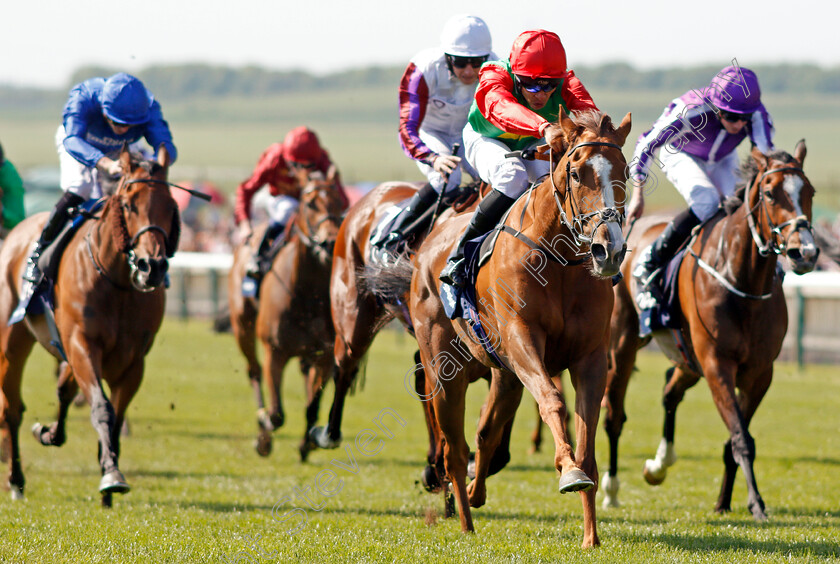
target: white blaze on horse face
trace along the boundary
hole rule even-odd
[[[800,175],[786,174],[783,181],[783,189],[789,196],[795,208],[796,214],[800,216],[804,215],[801,205],[801,193],[804,186],[804,182]]]
[[[615,194],[611,180],[612,163],[601,154],[597,154],[588,159],[587,163],[591,166],[595,174],[601,185],[601,191],[602,199],[605,209],[616,208]],[[607,226],[611,239],[617,241],[623,237],[619,223],[609,222]]]

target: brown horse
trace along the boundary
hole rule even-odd
[[[306,380],[307,405],[306,412],[306,431],[298,450],[303,461],[313,447],[306,434],[317,420],[322,388],[331,375],[334,334],[330,318],[329,299],[329,279],[332,262],[332,253],[343,211],[343,202],[336,187],[338,176],[335,167],[331,167],[326,176],[319,172],[313,173],[305,183],[301,193],[299,210],[295,218],[288,243],[278,252],[260,285],[258,299],[243,297],[241,287],[246,266],[260,237],[251,237],[251,244],[243,244],[234,253],[234,263],[229,276],[229,301],[233,331],[239,346],[248,363],[248,374],[258,405],[258,427],[257,452],[264,457],[271,453],[272,432],[284,424],[281,390],[283,369],[292,357],[299,357]],[[261,381],[264,376],[270,392],[270,411],[265,409]],[[262,343],[265,361],[262,367],[256,355],[256,338]]]
[[[632,126],[629,113],[615,129],[608,116],[592,113],[578,115],[573,121],[562,112],[559,122],[564,134],[549,147],[558,164],[540,185],[513,205],[489,261],[479,271],[476,288],[480,318],[487,331],[490,345],[505,366],[499,369],[466,320],[448,320],[439,297],[439,277],[454,240],[470,218],[464,214],[436,227],[418,252],[411,287],[410,309],[415,329],[436,420],[445,439],[444,456],[446,472],[453,485],[463,531],[474,531],[470,508],[484,505],[489,464],[507,422],[513,417],[525,386],[538,402],[541,418],[548,424],[555,442],[555,467],[560,473],[560,492],[581,491],[584,511],[584,548],[599,544],[595,519],[595,485],[598,477],[594,451],[594,439],[606,378],[609,320],[613,302],[611,277],[617,274],[626,249],[620,226],[627,166],[621,148]],[[469,451],[464,435],[464,401],[468,383],[492,366],[491,388],[477,431],[476,477],[468,489],[465,483]],[[566,405],[552,379],[567,369],[576,392],[576,452],[570,447],[566,428]]]
[[[130,488],[118,467],[120,431],[128,405],[140,386],[144,371],[144,361],[162,321],[165,302],[164,280],[169,258],[176,251],[180,225],[178,210],[167,181],[169,158],[165,148],[159,149],[159,163],[135,163],[125,147],[119,157],[125,174],[96,221],[84,223],[66,246],[55,281],[55,324],[68,361],[59,380],[59,411],[57,421],[48,427],[36,424],[33,430],[41,444],[59,446],[65,441],[64,424],[68,406],[80,386],[91,408],[91,421],[99,436],[99,459],[102,475],[99,487],[103,505],[110,507],[113,493],[126,493]],[[6,425],[11,447],[9,482],[13,498],[23,498],[24,485],[18,437],[24,407],[21,397],[21,382],[24,365],[36,341],[58,358],[61,354],[52,341],[45,315],[30,315],[15,325],[0,324],[0,383],[2,387],[0,423]],[[22,275],[31,245],[42,229],[47,214],[40,214],[23,221],[10,234],[0,251],[0,277],[4,282],[0,295],[0,317],[7,319],[18,302]],[[110,401],[103,388],[103,380],[109,384]]]
[[[667,468],[675,462],[674,439],[676,410],[686,390],[705,376],[715,404],[731,435],[723,450],[725,470],[716,512],[729,512],[735,474],[739,465],[745,474],[748,490],[748,507],[757,520],[765,519],[765,505],[758,491],[754,473],[755,443],[747,428],[771,382],[774,361],[779,354],[787,328],[787,311],[780,278],[777,274],[777,255],[786,256],[794,272],[801,274],[812,270],[818,255],[810,224],[814,190],[802,169],[807,148],[800,141],[793,156],[781,151],[765,157],[756,148],[741,169],[747,182],[742,204],[728,215],[721,211],[706,223],[691,240],[678,272],[679,330],[656,330],[653,335],[675,365],[668,370],[663,399],[665,418],[663,437],[655,459],[646,461],[644,476],[654,486],[664,481]],[[617,505],[617,445],[625,418],[624,399],[638,348],[643,345],[638,336],[639,320],[627,283],[615,287],[616,305],[613,315],[611,361],[607,389],[607,412],[605,423],[611,449],[610,470],[602,486],[608,493],[605,505]],[[637,228],[628,242],[638,250],[651,243],[665,225]],[[674,334],[680,335],[685,345],[682,353],[677,349]],[[635,265],[629,260],[624,273],[629,275]]]

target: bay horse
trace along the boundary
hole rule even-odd
[[[611,277],[617,274],[626,249],[620,223],[623,209],[626,162],[621,150],[632,125],[629,112],[616,129],[608,116],[595,112],[569,117],[561,110],[559,123],[564,134],[550,145],[551,159],[559,158],[548,177],[512,205],[491,257],[478,273],[476,295],[479,316],[503,368],[497,365],[465,319],[448,320],[439,296],[440,274],[453,243],[469,221],[469,215],[457,216],[435,228],[418,251],[411,286],[409,307],[413,322],[436,421],[444,438],[444,463],[459,509],[462,532],[474,531],[470,508],[484,505],[489,464],[507,422],[513,418],[525,386],[534,397],[555,441],[555,461],[561,493],[581,491],[584,514],[583,547],[599,545],[595,519],[595,492],[598,477],[593,442],[606,380],[609,322],[613,304]],[[492,373],[490,390],[477,430],[476,477],[467,488],[466,481],[469,448],[464,437],[465,396],[468,383],[490,367]],[[577,446],[574,453],[567,436],[565,402],[552,380],[567,368],[576,391],[575,419]]]
[[[720,513],[730,511],[735,472],[739,466],[745,475],[748,491],[748,507],[756,520],[765,520],[765,504],[757,488],[754,470],[755,443],[748,426],[772,381],[773,364],[780,351],[789,320],[781,280],[777,273],[777,256],[785,256],[796,275],[812,271],[818,255],[810,222],[814,189],[802,169],[806,153],[804,141],[798,142],[793,156],[780,150],[765,157],[756,147],[741,168],[745,184],[743,202],[727,201],[734,210],[728,216],[723,210],[695,231],[678,271],[679,329],[654,331],[654,337],[674,364],[667,372],[663,398],[665,413],[663,437],[654,459],[645,462],[644,477],[649,484],[658,485],[666,478],[667,467],[676,462],[674,443],[676,410],[686,390],[705,377],[716,407],[731,435],[723,447],[724,475],[715,510]],[[617,505],[617,462],[618,442],[625,419],[624,399],[638,349],[645,344],[638,336],[639,318],[627,282],[615,287],[616,304],[613,314],[610,365],[607,388],[605,425],[610,445],[610,469],[601,486],[608,492],[604,505]],[[641,249],[652,242],[665,225],[660,223],[636,230],[628,240],[632,248]],[[675,346],[675,333],[685,342],[681,354]],[[636,261],[630,261],[624,267],[627,281]]]
[[[167,180],[170,158],[164,146],[159,149],[157,162],[135,162],[125,146],[119,157],[124,173],[113,195],[109,197],[97,219],[83,224],[66,245],[54,283],[54,321],[68,361],[63,366],[58,384],[59,406],[57,421],[47,427],[36,424],[32,430],[43,445],[60,446],[65,442],[65,419],[70,402],[80,387],[90,406],[92,423],[99,436],[99,461],[102,475],[99,486],[102,506],[111,507],[113,493],[125,493],[131,489],[118,466],[121,428],[128,405],[139,388],[144,372],[144,362],[163,319],[165,302],[164,282],[169,260],[177,248],[180,226],[178,209]],[[13,499],[23,499],[24,482],[18,437],[24,409],[20,391],[24,365],[36,341],[58,359],[62,355],[54,343],[44,314],[28,314],[21,323],[0,325],[0,426],[4,425],[11,447],[9,484]],[[30,217],[13,229],[0,250],[0,317],[7,320],[18,302],[24,269],[31,245],[38,236],[48,214]],[[110,400],[103,387],[103,381],[108,383]]]
[[[332,254],[343,211],[343,202],[337,188],[338,174],[334,165],[325,175],[318,171],[311,173],[302,185],[299,208],[293,221],[288,241],[273,259],[271,269],[263,276],[257,299],[242,297],[242,284],[246,266],[260,239],[259,235],[238,247],[234,254],[234,263],[229,275],[229,304],[233,333],[248,365],[248,376],[257,401],[258,436],[255,449],[262,456],[269,456],[272,446],[271,432],[283,426],[285,418],[281,395],[283,370],[291,358],[298,357],[306,380],[306,428],[299,449],[301,460],[305,461],[313,446],[307,434],[317,420],[323,386],[332,374],[332,351],[334,336],[329,307],[329,280],[332,263]],[[264,377],[269,391],[270,409],[265,408],[261,381]],[[260,364],[256,351],[257,338],[262,345],[264,364]]]

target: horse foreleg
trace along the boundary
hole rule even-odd
[[[735,410],[728,418],[715,399],[719,409],[730,430],[730,439],[724,447],[724,476],[719,497],[715,507],[716,512],[730,511],[732,491],[737,468],[741,468],[744,474],[748,491],[748,507],[756,520],[766,520],[765,504],[759,492],[754,472],[755,442],[748,429],[750,421],[769,387],[772,376],[772,371],[753,380],[753,385],[736,396],[733,392]]]
[[[490,390],[487,397],[477,431],[476,438],[475,479],[469,484],[467,491],[469,498],[469,502],[472,507],[481,507],[486,502],[486,478],[488,477],[492,459],[501,441],[507,425],[513,417],[521,400],[523,388],[521,383],[515,376],[493,369]]]
[[[33,425],[32,431],[36,438],[42,445],[60,447],[65,443],[66,439],[65,425],[69,407],[73,402],[79,390],[79,387],[68,364],[65,362],[60,364],[60,371],[57,387],[57,392],[59,403],[58,412],[56,420],[51,426],[45,427],[38,422]]]
[[[307,404],[305,416],[306,422],[303,438],[299,447],[301,461],[305,462],[310,451],[318,447],[311,439],[309,435],[310,430],[315,427],[318,417],[323,389],[330,375],[332,360],[328,355],[322,355],[309,365],[306,376],[306,390]]]
[[[529,454],[534,454],[540,452],[542,441],[542,436],[543,422],[539,413],[539,406],[535,402],[535,406],[537,415],[535,427],[531,434],[531,442],[532,446],[529,450]]]
[[[34,338],[22,327],[22,323],[7,329],[11,332],[3,344],[5,349],[0,354],[0,426],[3,430],[3,449],[8,448],[9,474],[8,482],[12,500],[24,499],[25,478],[22,469],[20,450],[19,431],[25,409],[21,394],[21,385],[24,365],[34,345]]]
[[[466,484],[467,468],[469,457],[469,449],[464,434],[465,400],[467,381],[462,374],[458,374],[454,379],[446,382],[439,382],[442,386],[442,391],[433,397],[434,412],[444,438],[443,453],[444,464],[447,476],[453,487],[455,499],[458,505],[462,532],[474,532],[469,501]],[[431,389],[438,389],[437,383]]]
[[[684,397],[685,392],[699,380],[700,376],[695,374],[686,372],[676,367],[671,367],[666,372],[666,383],[663,393],[664,421],[663,426],[663,434],[654,459],[647,459],[644,466],[643,475],[647,483],[651,485],[659,485],[664,481],[667,475],[667,468],[673,465],[677,459],[674,448],[674,442],[677,408]]]
[[[266,382],[270,401],[270,410],[262,408],[257,411],[258,435],[254,447],[260,456],[268,456],[272,449],[272,432],[282,426],[285,421],[281,392],[283,371],[289,359],[289,355],[279,347],[273,345],[267,338],[264,342],[264,354],[265,362],[263,368],[263,378]]]
[[[613,347],[611,360],[607,375],[607,383],[603,401],[605,408],[605,416],[604,425],[609,441],[609,468],[607,473],[603,476],[599,487],[604,493],[603,508],[616,507],[620,505],[617,498],[620,486],[618,475],[618,463],[619,441],[626,420],[625,401],[628,384],[634,368],[638,338],[634,333],[635,340],[613,338]]]
[[[255,326],[257,313],[252,303],[248,300],[241,300],[241,311],[232,308],[231,312],[232,329],[239,348],[246,360],[249,383],[253,391],[258,410],[265,408],[262,389],[262,367],[256,353],[256,330]],[[237,315],[233,315],[233,311],[238,311]]]
[[[580,491],[583,510],[584,523],[583,548],[597,547],[600,543],[597,531],[596,514],[596,494],[599,475],[595,453],[595,439],[600,415],[601,403],[605,392],[607,372],[606,350],[602,349],[570,366],[570,378],[576,390],[575,405],[575,427],[577,442],[575,459],[583,473],[593,487],[582,485],[574,489]]]

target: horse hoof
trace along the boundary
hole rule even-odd
[[[649,485],[657,486],[664,482],[667,475],[667,468],[659,463],[657,460],[648,459],[645,463],[643,474],[645,480]]]
[[[130,492],[130,487],[125,480],[125,478],[119,470],[113,470],[103,476],[100,482],[99,491],[104,494],[109,493],[119,493],[121,494]]]
[[[269,456],[272,451],[272,438],[270,433],[261,427],[254,445],[256,450],[256,451],[260,456],[265,457]]]
[[[310,441],[306,439],[299,447],[299,451],[301,462],[306,462],[308,457],[309,453],[318,447]]]
[[[48,445],[42,439],[42,432],[44,428],[42,424],[35,422],[32,427],[31,431],[36,440],[43,445]]]
[[[318,426],[311,428],[308,434],[310,440],[321,449],[336,449],[340,444],[342,439],[340,435],[337,439],[330,439],[328,432],[327,427],[323,426]]]
[[[23,500],[25,499],[22,487],[19,487],[10,483],[9,485],[11,497],[12,500]]]
[[[582,471],[578,469],[574,469],[565,473],[560,477],[559,484],[559,490],[561,494],[579,491],[587,491],[595,485],[593,481]]]
[[[442,490],[442,484],[435,468],[428,464],[424,469],[421,476],[421,482],[425,490],[430,493],[436,493]]]

